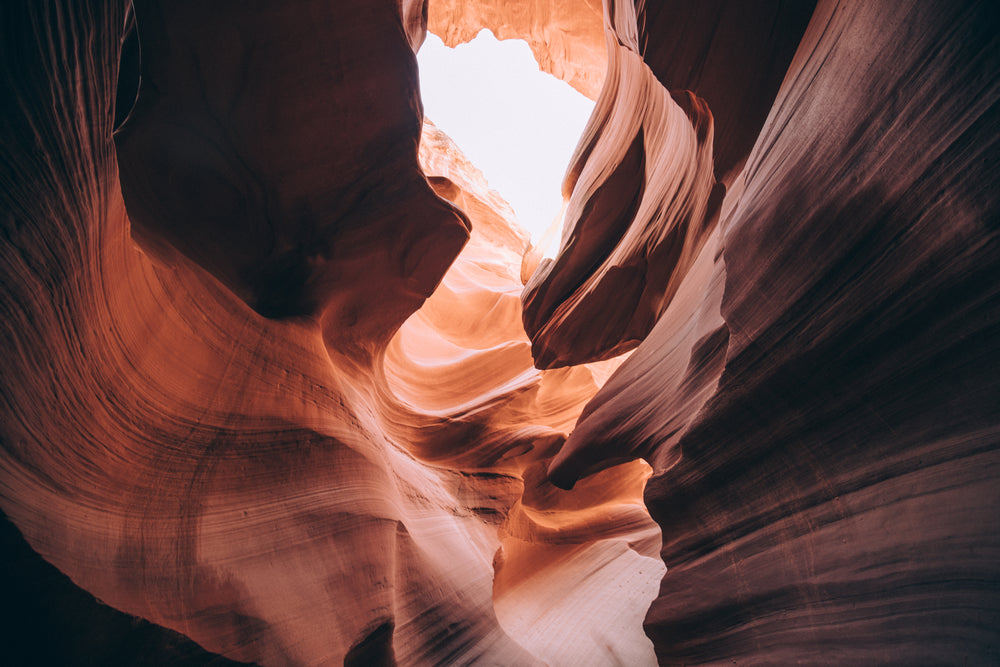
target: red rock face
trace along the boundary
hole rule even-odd
[[[13,662],[202,664],[226,658],[263,664],[590,664],[997,661],[1000,470],[997,134],[1000,90],[1000,19],[990,3],[854,3],[823,0],[817,4],[613,2],[602,9],[608,68],[596,109],[568,171],[562,249],[521,285],[529,243],[505,204],[439,130],[422,122],[413,53],[423,39],[427,10],[421,3],[136,3],[134,20],[124,3],[29,3],[0,9],[3,103],[0,115],[0,506],[34,551],[4,536],[5,569],[18,584],[4,606],[24,619],[8,640]],[[592,9],[540,3],[507,16],[487,2],[462,10],[461,31],[506,24],[513,34],[529,33],[567,79],[593,82]],[[136,624],[85,594],[160,626]],[[66,648],[45,639],[59,618]],[[434,23],[459,10],[442,2]]]

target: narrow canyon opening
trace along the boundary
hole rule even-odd
[[[490,30],[483,28],[471,41],[449,48],[434,34],[429,32],[417,55],[425,117],[450,137],[473,165],[480,170],[491,188],[496,190],[513,208],[516,222],[531,234],[532,244],[544,253],[543,240],[549,241],[548,256],[555,256],[563,200],[562,183],[568,165],[594,107],[594,102],[565,82],[541,70],[527,42],[517,39],[497,40]]]
[[[487,460],[506,476],[501,482],[470,472],[484,488],[506,488],[507,506],[461,509],[495,527],[497,540],[491,557],[493,610],[501,629],[535,658],[550,664],[654,664],[655,657],[641,625],[665,570],[659,558],[660,533],[643,506],[642,493],[651,468],[637,459],[588,477],[571,490],[556,489],[546,478],[547,463],[570,431],[584,406],[628,355],[564,369],[535,369],[521,315],[521,290],[548,245],[548,257],[556,255],[567,193],[562,182],[595,103],[560,79],[542,71],[526,41],[514,39],[499,41],[485,27],[470,41],[451,48],[430,32],[417,55],[425,119],[420,148],[420,164],[436,192],[460,208],[471,221],[471,238],[425,304],[401,328],[388,347],[384,368],[389,388],[403,404],[419,412],[463,420],[492,402],[489,430],[463,446],[466,451],[420,450],[421,457],[455,466],[480,466]],[[459,548],[444,557],[458,558]]]

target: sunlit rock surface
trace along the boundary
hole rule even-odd
[[[583,405],[622,361],[617,360],[542,372],[532,366],[529,341],[520,325],[520,263],[530,240],[527,232],[513,224],[510,208],[442,132],[425,122],[420,155],[425,170],[438,192],[468,212],[474,224],[471,239],[432,297],[402,328],[385,355],[388,383],[399,398],[429,414],[447,417],[450,429],[461,428],[465,438],[434,439],[438,446],[419,450],[422,457],[453,467],[490,465],[523,479],[523,491],[499,527],[500,547],[495,556],[494,605],[501,627],[535,656],[550,664],[652,664],[653,651],[641,630],[641,620],[663,574],[663,565],[657,558],[660,534],[641,503],[642,490],[650,468],[639,460],[620,465],[585,481],[571,492],[558,490],[544,476],[547,462],[575,422]],[[425,432],[443,431],[440,424],[432,424]],[[417,444],[421,437],[409,436],[406,441]]]
[[[633,461],[569,494],[546,480],[544,466],[612,367],[606,364],[544,373],[535,369],[520,321],[520,269],[528,235],[512,225],[509,209],[442,134],[429,125],[421,154],[431,181],[422,176],[417,154],[421,128],[410,30],[394,5],[242,8],[237,12],[196,3],[138,4],[143,79],[135,106],[116,135],[121,172],[111,134],[119,44],[127,24],[124,6],[33,6],[4,18],[19,28],[22,69],[4,68],[5,83],[14,91],[4,119],[4,224],[2,308],[4,317],[2,507],[33,548],[102,602],[176,631],[227,658],[264,664],[541,664],[545,662],[652,664],[654,653],[640,623],[660,580],[659,532],[640,501],[649,466]],[[276,25],[297,37],[287,50],[264,34]],[[129,205],[141,224],[125,216],[119,173]],[[477,227],[462,255],[470,217]],[[545,587],[531,584],[544,571]]]
[[[503,201],[447,137],[421,119],[413,53],[424,37],[426,6],[417,2],[232,4],[144,1],[130,19],[126,2],[2,4],[0,147],[0,506],[34,552],[10,532],[2,540],[13,589],[4,611],[34,617],[6,639],[15,658],[81,664],[406,664],[991,663],[1000,660],[1000,453],[998,167],[1000,17],[990,2],[679,3],[437,5],[462,36],[502,25],[552,55],[549,68],[571,81],[598,82],[594,33],[609,66],[593,117],[568,170],[562,252],[522,284],[528,240]],[[51,630],[69,625],[67,648],[58,654]]]

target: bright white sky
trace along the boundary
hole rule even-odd
[[[484,30],[472,41],[453,49],[447,48],[437,36],[429,33],[418,54],[422,98],[426,117],[452,138],[473,164],[481,170],[492,188],[498,191],[513,207],[519,223],[530,231],[536,243],[559,212],[562,204],[561,183],[570,159],[595,103],[559,79],[540,71],[527,43],[521,40],[498,41],[489,30]]]

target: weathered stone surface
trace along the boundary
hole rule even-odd
[[[989,2],[795,3],[612,2],[604,9],[609,75],[566,179],[567,218],[561,255],[522,284],[528,240],[505,204],[444,135],[421,119],[413,55],[425,30],[422,3],[162,3],[145,0],[130,20],[125,2],[0,4],[0,427],[0,506],[34,551],[72,580],[62,580],[6,537],[4,563],[38,581],[2,600],[7,612],[32,589],[52,598],[52,628],[88,613],[66,644],[70,662],[223,663],[223,658],[267,664],[400,664],[991,663],[999,657],[1000,351],[1000,159],[1000,16]],[[591,44],[566,18],[572,7],[533,4],[538,23],[514,5],[509,30]],[[567,46],[565,77],[594,66]],[[461,16],[488,17],[501,8],[472,4]]]
[[[166,255],[178,250],[205,267],[256,310],[267,317],[318,316],[326,322],[328,335],[338,337],[350,325],[352,338],[374,338],[394,329],[431,291],[468,236],[464,219],[433,194],[415,163],[420,126],[415,58],[402,27],[400,3],[381,1],[362,5],[316,2],[297,7],[141,0],[135,3],[141,58],[141,82],[133,110],[116,134],[123,189],[135,237],[155,254]],[[373,281],[387,286],[373,313],[366,287]]]

